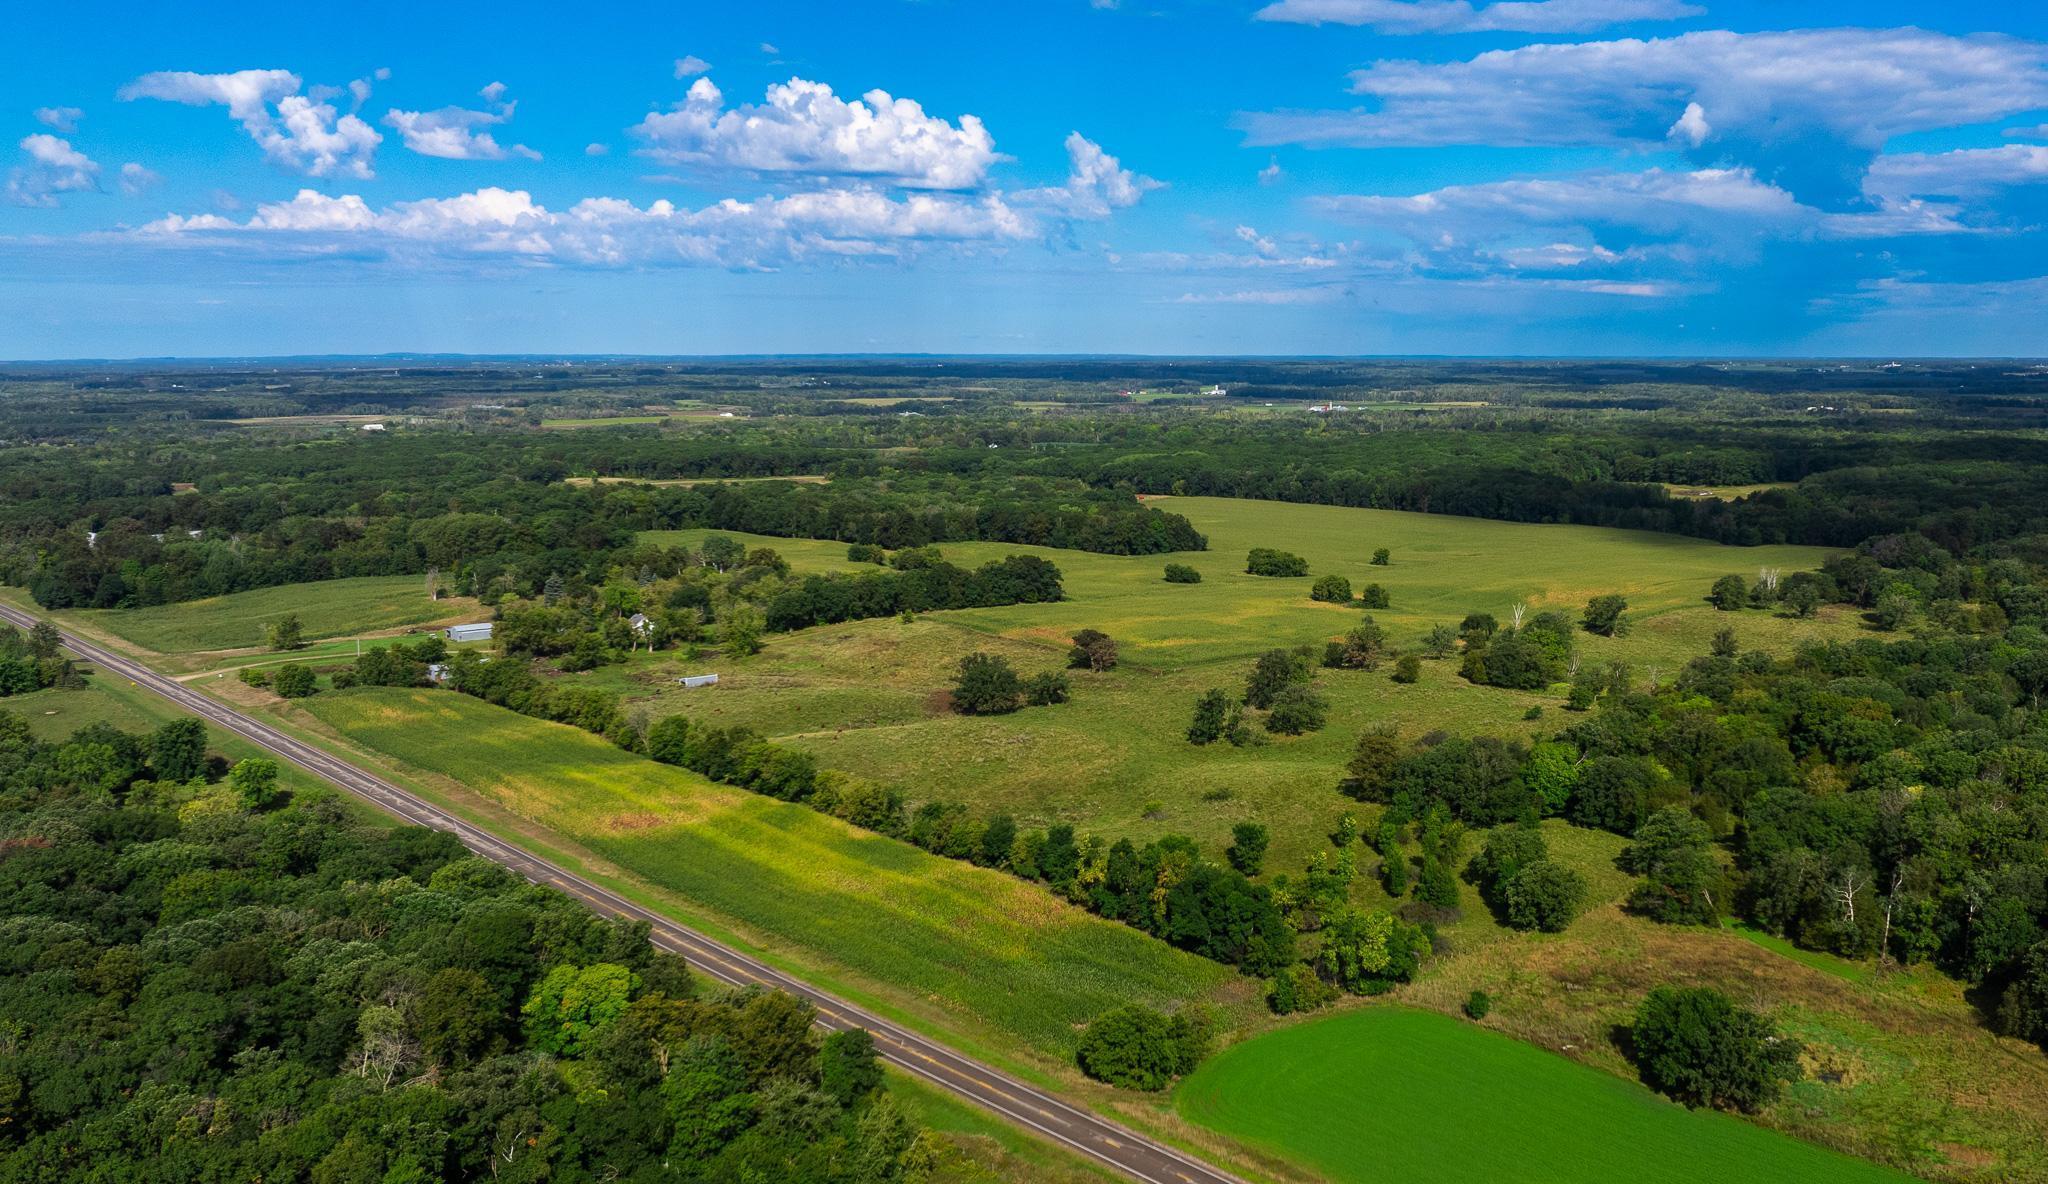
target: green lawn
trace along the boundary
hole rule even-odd
[[[1686,1110],[1635,1085],[1462,1021],[1430,1012],[1380,1005],[1278,1030],[1227,1049],[1182,1083],[1175,1100],[1183,1116],[1246,1141],[1339,1184],[1379,1184],[1383,1181],[1508,1184],[1723,1184],[1732,1180],[1872,1184],[1909,1178],[1719,1114]]]
[[[1234,972],[1058,902],[1041,889],[1005,875],[928,855],[906,844],[862,832],[808,810],[726,787],[622,751],[574,728],[535,721],[452,692],[361,689],[308,699],[306,709],[347,738],[418,769],[446,777],[775,945],[797,947],[829,966],[888,989],[938,1023],[1034,1050],[1054,1063],[1067,1064],[1079,1025],[1126,1000],[1165,1006],[1251,994]]]
[[[1576,612],[1590,596],[1615,590],[1629,597],[1635,627],[1627,638],[1579,637],[1586,660],[1625,659],[1644,677],[1669,678],[1727,625],[1746,647],[1785,652],[1806,639],[1856,635],[1854,615],[1831,609],[1821,620],[1790,620],[1762,612],[1718,613],[1702,599],[1717,576],[1769,566],[1788,571],[1816,567],[1828,552],[1808,547],[1737,548],[1653,533],[1225,499],[1163,498],[1151,503],[1186,516],[1210,537],[1211,551],[1167,557],[1123,557],[985,543],[943,545],[947,558],[968,566],[1017,551],[1043,555],[1063,570],[1067,602],[931,613],[910,624],[887,618],[771,636],[763,654],[737,660],[647,654],[589,677],[639,699],[649,712],[746,724],[814,753],[823,764],[900,785],[911,798],[949,797],[1039,823],[1058,821],[1138,839],[1178,830],[1219,852],[1233,823],[1249,818],[1267,823],[1277,839],[1271,867],[1293,867],[1346,803],[1332,791],[1359,730],[1386,721],[1410,738],[1435,730],[1543,735],[1567,723],[1560,696],[1476,687],[1458,677],[1455,661],[1426,661],[1420,683],[1401,687],[1379,673],[1322,671],[1317,685],[1333,707],[1324,732],[1255,749],[1191,748],[1181,738],[1194,702],[1210,686],[1237,692],[1258,651],[1336,638],[1360,613],[1308,600],[1309,579],[1266,579],[1242,574],[1244,553],[1254,545],[1279,546],[1307,557],[1312,571],[1386,585],[1394,608],[1373,614],[1397,645],[1412,645],[1427,628],[1479,609],[1505,619],[1514,603]],[[959,657],[978,648],[1002,653],[1026,673],[1061,667],[1067,637],[1092,626],[1119,639],[1124,664],[1108,674],[1072,673],[1073,703],[999,718],[968,718],[934,709]],[[798,571],[855,571],[842,543],[732,535],[782,553]],[[1192,564],[1206,577],[1200,585],[1168,585],[1160,577],[1167,558]],[[674,675],[717,670],[719,687],[681,693]],[[697,543],[710,531],[651,534],[664,543]],[[1390,567],[1369,564],[1378,546],[1393,551]]]
[[[64,618],[110,633],[148,650],[166,654],[266,646],[268,628],[282,617],[296,612],[308,641],[476,616],[481,611],[474,601],[460,598],[429,599],[422,576],[349,578],[261,589],[200,600],[136,609],[95,610],[64,614]]]

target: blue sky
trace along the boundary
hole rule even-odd
[[[276,6],[40,5],[11,14],[9,68],[0,78],[0,358],[196,356],[405,351],[708,354],[774,352],[2048,355],[2048,10],[2020,4],[1717,0],[897,0],[757,3]]]

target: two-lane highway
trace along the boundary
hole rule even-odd
[[[471,850],[528,878],[576,897],[601,914],[648,922],[656,946],[684,956],[696,970],[729,985],[768,985],[806,999],[816,1007],[820,1025],[828,1030],[868,1029],[885,1061],[1146,1184],[1243,1184],[1236,1177],[832,996],[513,845],[380,777],[191,689],[119,654],[66,633],[63,644],[106,676],[126,678],[204,719],[320,777],[408,823],[450,832]],[[0,605],[0,618],[27,629],[36,618]]]

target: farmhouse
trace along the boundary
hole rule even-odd
[[[636,612],[628,619],[628,625],[634,635],[639,638],[645,640],[653,631],[653,622],[643,613]]]
[[[444,630],[447,640],[455,642],[480,641],[491,639],[494,627],[492,622],[481,622],[449,626]]]

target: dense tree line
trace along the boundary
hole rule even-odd
[[[884,1092],[872,1045],[861,1032],[817,1038],[808,1004],[769,991],[705,996],[679,959],[653,950],[644,925],[605,920],[468,853],[448,834],[370,824],[328,797],[292,803],[237,789],[263,776],[207,780],[204,730],[185,720],[142,738],[95,726],[57,744],[33,741],[20,718],[0,713],[0,1013],[0,1181],[305,1179],[325,1184],[408,1180],[774,1180],[887,1184],[913,1174],[930,1147]]]
[[[863,476],[854,467],[833,484],[569,485],[562,479],[610,449],[507,433],[459,434],[443,431],[297,445],[211,441],[205,446],[0,451],[0,577],[30,589],[48,607],[117,607],[167,603],[269,586],[351,576],[441,573],[450,590],[486,596],[537,596],[547,575],[582,572],[594,582],[632,551],[639,530],[707,528],[905,548],[956,540],[986,540],[1124,554],[1201,550],[1207,544],[1183,518],[1143,506],[1127,492],[1090,488],[1078,480],[996,473]],[[766,443],[754,461],[749,448],[683,450],[672,466],[709,476],[748,475],[751,468],[786,472],[816,457]]]
[[[988,562],[971,571],[942,561],[908,570],[810,576],[778,593],[767,605],[766,622],[770,630],[786,631],[822,624],[936,610],[1057,601],[1064,598],[1058,567],[1037,556],[1016,555]]]

